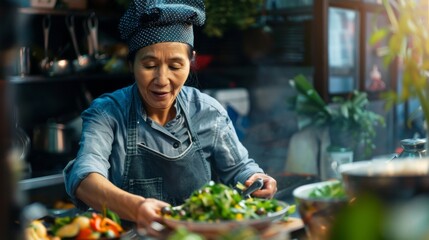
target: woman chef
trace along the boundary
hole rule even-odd
[[[255,192],[252,196],[271,198],[277,190],[276,181],[264,173],[254,160],[249,158],[247,151],[239,141],[225,109],[214,99],[194,88],[184,86],[190,72],[191,64],[195,54],[193,50],[193,25],[201,26],[205,19],[204,0],[135,0],[126,11],[119,24],[121,36],[129,45],[131,68],[135,78],[134,84],[109,94],[105,94],[94,100],[90,107],[82,113],[83,127],[79,151],[76,158],[64,169],[66,190],[77,206],[84,209],[90,207],[99,210],[105,207],[117,213],[123,219],[135,222],[138,228],[146,229],[150,234],[153,230],[150,223],[162,221],[159,212],[163,206],[182,204],[193,192],[209,182],[215,173],[225,185],[234,186],[239,182],[249,185],[257,178],[263,178],[264,184],[262,189]]]

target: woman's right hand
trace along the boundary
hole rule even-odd
[[[146,198],[139,206],[137,210],[136,222],[136,226],[139,233],[154,236],[159,236],[160,232],[158,231],[161,229],[154,229],[154,223],[162,223],[161,210],[163,207],[170,206],[168,203],[155,199],[151,198]]]

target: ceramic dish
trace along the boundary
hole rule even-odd
[[[189,231],[201,234],[206,236],[211,235],[221,234],[231,230],[235,228],[242,227],[251,227],[257,230],[263,230],[270,226],[274,222],[282,220],[288,212],[289,206],[286,202],[278,201],[279,205],[283,207],[283,209],[279,211],[267,214],[269,215],[260,219],[256,219],[239,221],[221,221],[209,223],[207,222],[187,221],[183,220],[179,220],[168,218],[164,218],[164,224],[173,229],[177,229],[180,227],[185,227]]]

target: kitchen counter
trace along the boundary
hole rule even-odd
[[[40,188],[63,184],[64,182],[63,174],[60,172],[58,173],[54,173],[50,175],[40,176],[41,177],[36,177],[25,179],[19,180],[18,185],[19,189],[23,191]]]
[[[307,240],[305,235],[304,226],[302,220],[299,218],[294,217],[290,217],[287,221],[282,221],[274,223],[267,228],[261,231],[258,237],[263,240],[281,240],[285,239],[300,240]],[[126,232],[122,235],[121,239],[136,240],[151,240],[164,239],[166,236],[157,238],[149,236],[144,236],[137,234],[136,229],[131,229]],[[166,235],[170,233],[171,230],[163,230],[161,235]],[[213,233],[210,233],[210,236],[213,237]]]
[[[48,206],[53,206],[54,202],[60,199],[66,199],[67,196],[64,190],[64,178],[61,170],[52,170],[54,171],[36,172],[27,175],[27,178],[21,180],[18,184],[20,189],[27,192],[29,196],[31,196],[39,202],[43,202]],[[291,215],[288,221],[282,221],[274,224],[262,232],[263,239],[269,240],[276,239],[306,240],[308,239],[306,235],[303,223],[297,211]],[[279,190],[276,198],[291,205],[295,204],[293,199],[292,192],[296,187],[319,180],[315,177],[310,175],[299,175],[286,173],[274,176],[278,183]],[[126,234],[127,239],[137,239],[150,240],[155,239],[150,237],[137,235],[134,230],[129,230]],[[52,195],[56,195],[53,199],[49,199]],[[288,234],[290,238],[285,238]]]

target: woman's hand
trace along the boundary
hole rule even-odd
[[[170,206],[168,203],[156,199],[150,198],[146,198],[140,205],[137,211],[136,221],[137,231],[142,235],[159,236],[162,229],[159,227],[162,222],[162,218],[160,214],[163,207]]]
[[[256,191],[251,195],[255,197],[266,198],[273,198],[273,197],[277,191],[277,183],[275,179],[263,173],[256,173],[246,180],[245,184],[248,188],[257,178],[262,178],[264,183],[263,187],[259,190]]]

